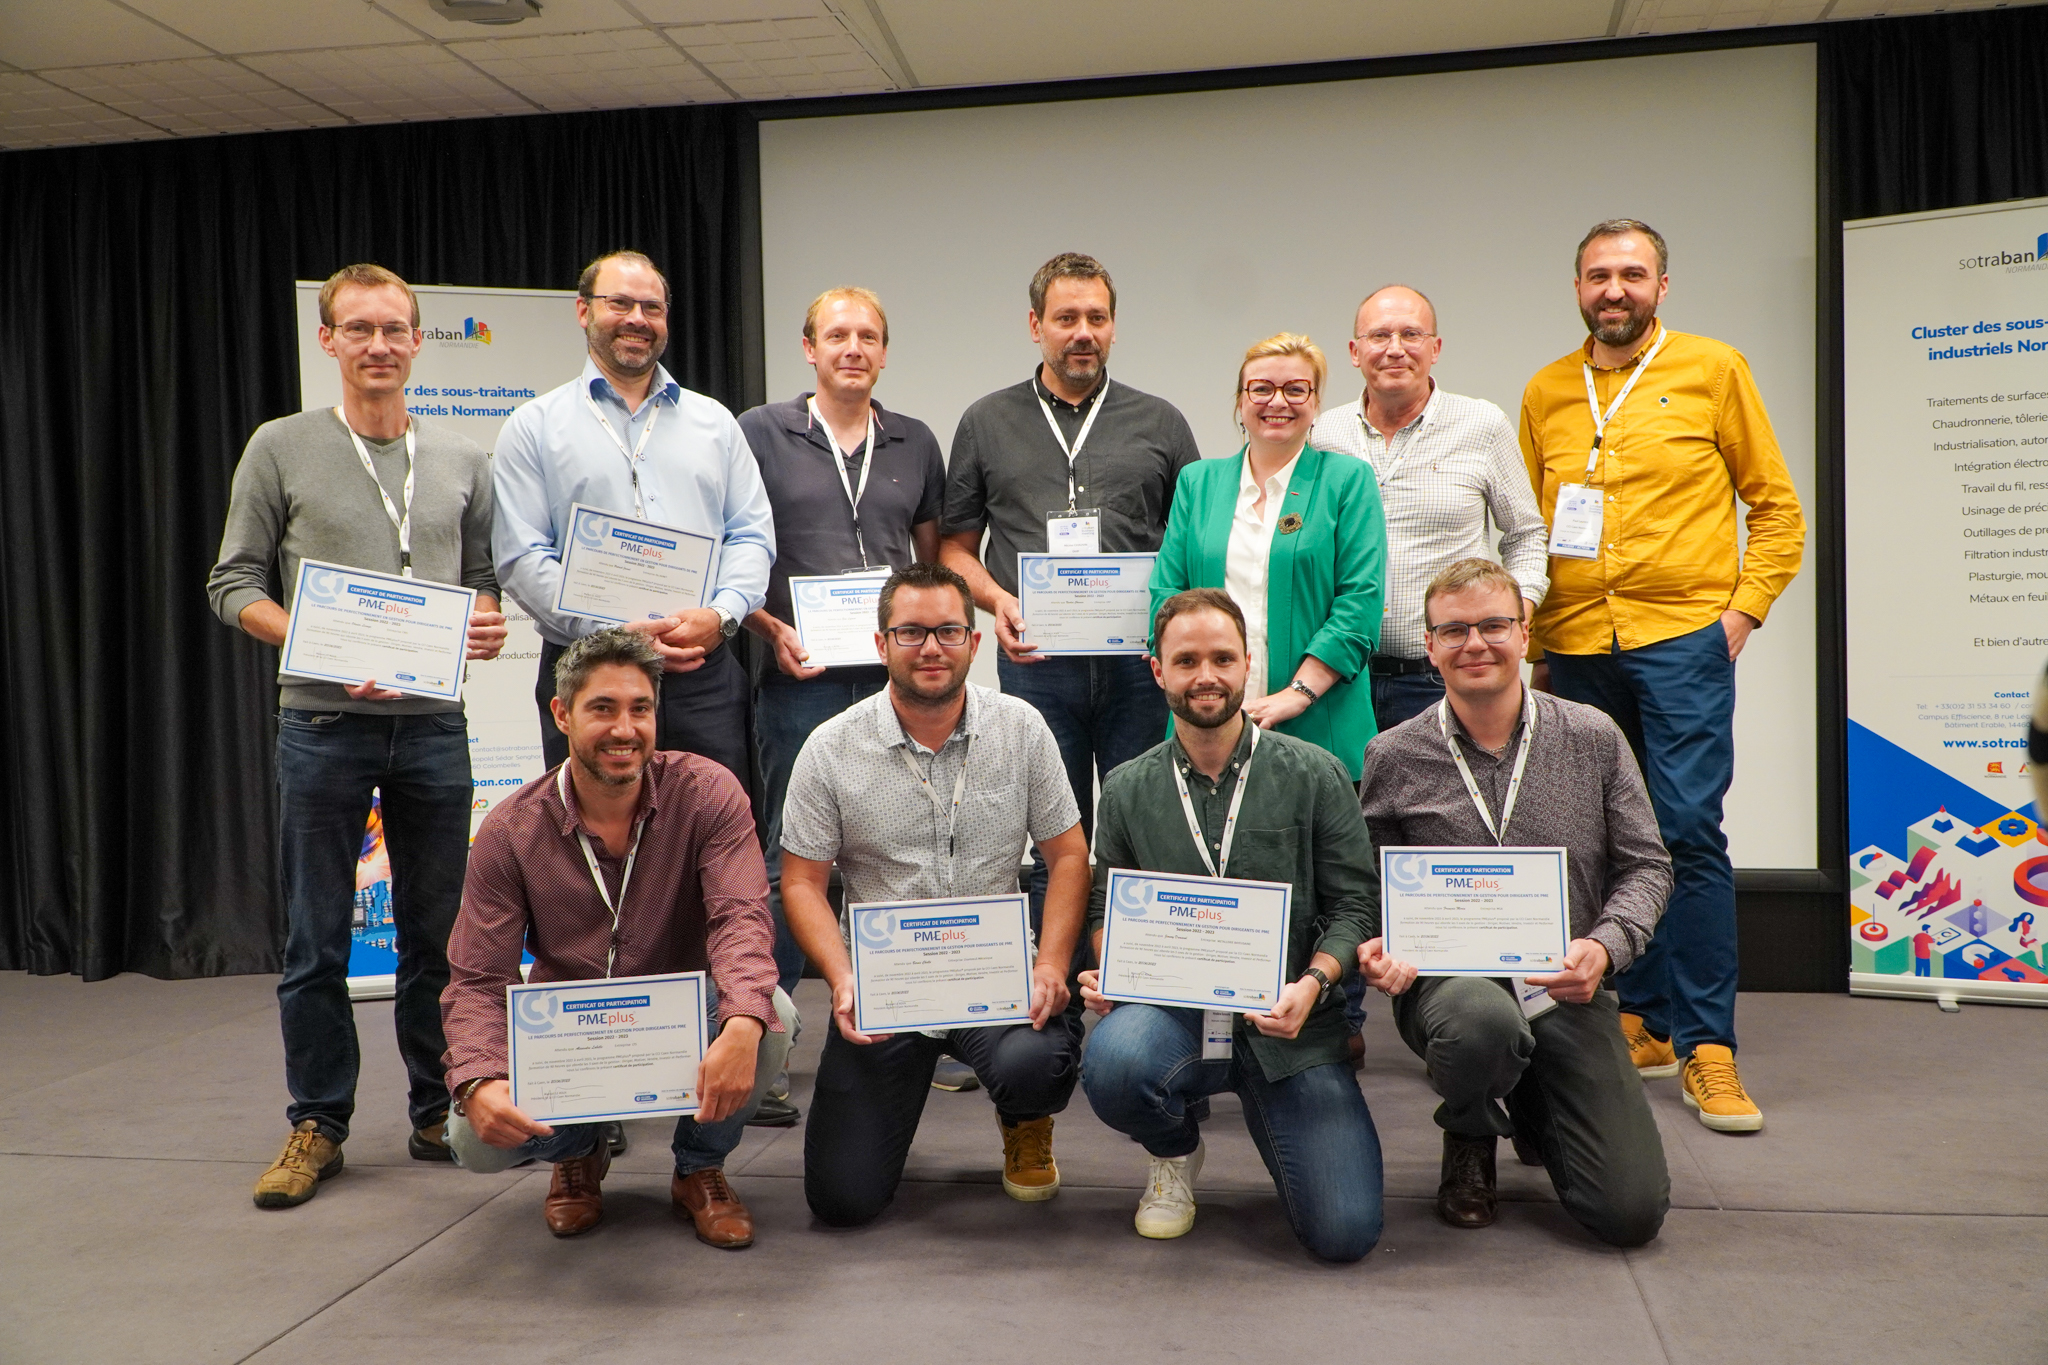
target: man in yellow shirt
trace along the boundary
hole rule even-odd
[[[1675,888],[1648,952],[1617,982],[1631,1055],[1644,1077],[1683,1074],[1683,1096],[1710,1130],[1755,1131],[1763,1119],[1736,1072],[1734,1020],[1737,962],[1734,883],[1722,823],[1722,801],[1732,777],[1735,659],[1801,565],[1805,529],[1798,499],[1745,359],[1724,342],[1668,331],[1655,316],[1669,288],[1666,242],[1644,222],[1619,218],[1595,225],[1579,245],[1574,282],[1589,341],[1534,375],[1524,392],[1519,437],[1540,507],[1551,528],[1551,588],[1532,620],[1539,686],[1606,711],[1626,733],[1644,774],[1675,873]],[[1738,551],[1736,500],[1747,506],[1747,552]]]

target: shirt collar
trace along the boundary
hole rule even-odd
[[[589,836],[594,850],[604,852],[604,842],[583,821],[573,778],[565,782],[551,775],[550,780],[563,800],[564,809],[560,829],[564,837],[572,837],[580,832]],[[665,755],[658,752],[651,755],[642,775],[639,797],[634,814],[634,824],[650,820],[658,813],[659,806],[656,791],[660,774],[666,764]],[[563,768],[576,761],[573,756],[565,761]]]
[[[1659,318],[1649,333],[1641,339],[1641,344],[1625,363],[1612,367],[1601,366],[1593,360],[1593,341],[1590,335],[1584,345],[1583,351],[1587,364],[1597,370],[1618,372],[1628,370],[1639,364],[1666,329]]]
[[[1034,393],[1057,410],[1063,410],[1074,413],[1085,413],[1103,392],[1106,379],[1106,367],[1099,376],[1096,387],[1077,404],[1069,402],[1053,392],[1042,381],[1042,366],[1034,368],[1030,382]]]
[[[1276,491],[1285,494],[1301,456],[1301,451],[1267,480],[1269,496]],[[1255,500],[1259,487],[1253,480],[1248,448],[1241,467],[1239,491],[1241,506],[1246,500],[1248,495]]]
[[[581,379],[582,390],[594,399],[605,400],[624,408],[625,400],[586,353]],[[673,407],[680,401],[681,387],[664,367],[657,364],[654,380],[649,393],[650,400],[666,402]]]
[[[815,391],[807,390],[791,401],[785,414],[785,427],[792,432],[809,434],[815,425],[810,415],[809,402],[815,395]],[[894,439],[886,410],[880,402],[871,398],[870,405],[878,438],[878,445]]]
[[[1495,761],[1502,761],[1513,752],[1517,738],[1522,735],[1527,719],[1527,705],[1519,715],[1507,745],[1497,756],[1473,740],[1463,725],[1455,706],[1446,704],[1443,709],[1447,713],[1451,736],[1462,741],[1473,751]]]
[[[882,692],[876,695],[878,737],[885,747],[911,746],[913,742],[903,727],[890,696],[889,686],[885,686]],[[971,739],[975,734],[980,714],[980,706],[975,685],[969,684],[964,689],[965,701],[960,719],[946,742],[949,746],[955,738]]]
[[[1184,776],[1191,775],[1206,778],[1189,758],[1181,742],[1178,723],[1176,723],[1170,747],[1169,760],[1177,766]],[[1240,770],[1250,750],[1253,739],[1253,724],[1248,717],[1241,730],[1240,737],[1230,756],[1229,769],[1234,772]]]
[[[1431,376],[1429,395],[1414,419],[1397,431],[1396,435],[1415,430],[1433,422],[1441,390]],[[1356,405],[1356,415],[1359,422],[1376,436],[1378,431],[1372,429],[1365,413],[1369,404],[1369,394],[1363,391]]]

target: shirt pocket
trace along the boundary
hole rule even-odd
[[[1240,825],[1234,838],[1227,870],[1229,878],[1294,884],[1299,871],[1300,830],[1294,828],[1257,828]]]

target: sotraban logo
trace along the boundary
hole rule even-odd
[[[438,327],[429,327],[422,329],[423,339],[440,342],[491,345],[492,339],[489,324],[472,317],[464,319],[461,330],[446,329]]]
[[[2039,269],[2048,268],[2048,233],[2041,233],[2032,251],[2011,252],[2002,250],[1996,253],[1960,258],[1958,268],[1966,271],[1996,268],[2009,268]]]

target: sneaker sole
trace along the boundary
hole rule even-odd
[[[1675,1060],[1669,1063],[1650,1066],[1636,1066],[1638,1075],[1645,1080],[1667,1078],[1679,1075],[1683,1067],[1683,1062]]]
[[[1694,1110],[1700,1122],[1709,1129],[1721,1132],[1749,1132],[1760,1131],[1764,1125],[1763,1117],[1760,1112],[1744,1115],[1717,1115],[1706,1112],[1690,1091],[1682,1091],[1682,1097],[1687,1106]]]
[[[276,1209],[296,1207],[310,1201],[317,1193],[321,1183],[340,1173],[344,1166],[343,1154],[337,1153],[336,1158],[318,1172],[315,1183],[302,1195],[296,1197],[280,1192],[257,1192],[254,1196],[255,1207],[265,1209]]]
[[[1012,1199],[1021,1202],[1043,1202],[1051,1199],[1059,1193],[1060,1185],[1056,1172],[1053,1182],[1049,1185],[1031,1186],[1015,1184],[1006,1176],[1001,1180],[1004,1191]]]
[[[1186,1235],[1194,1226],[1194,1218],[1192,1213],[1185,1221],[1176,1225],[1155,1225],[1151,1227],[1141,1224],[1136,1224],[1135,1229],[1141,1237],[1156,1240],[1171,1240]]]

